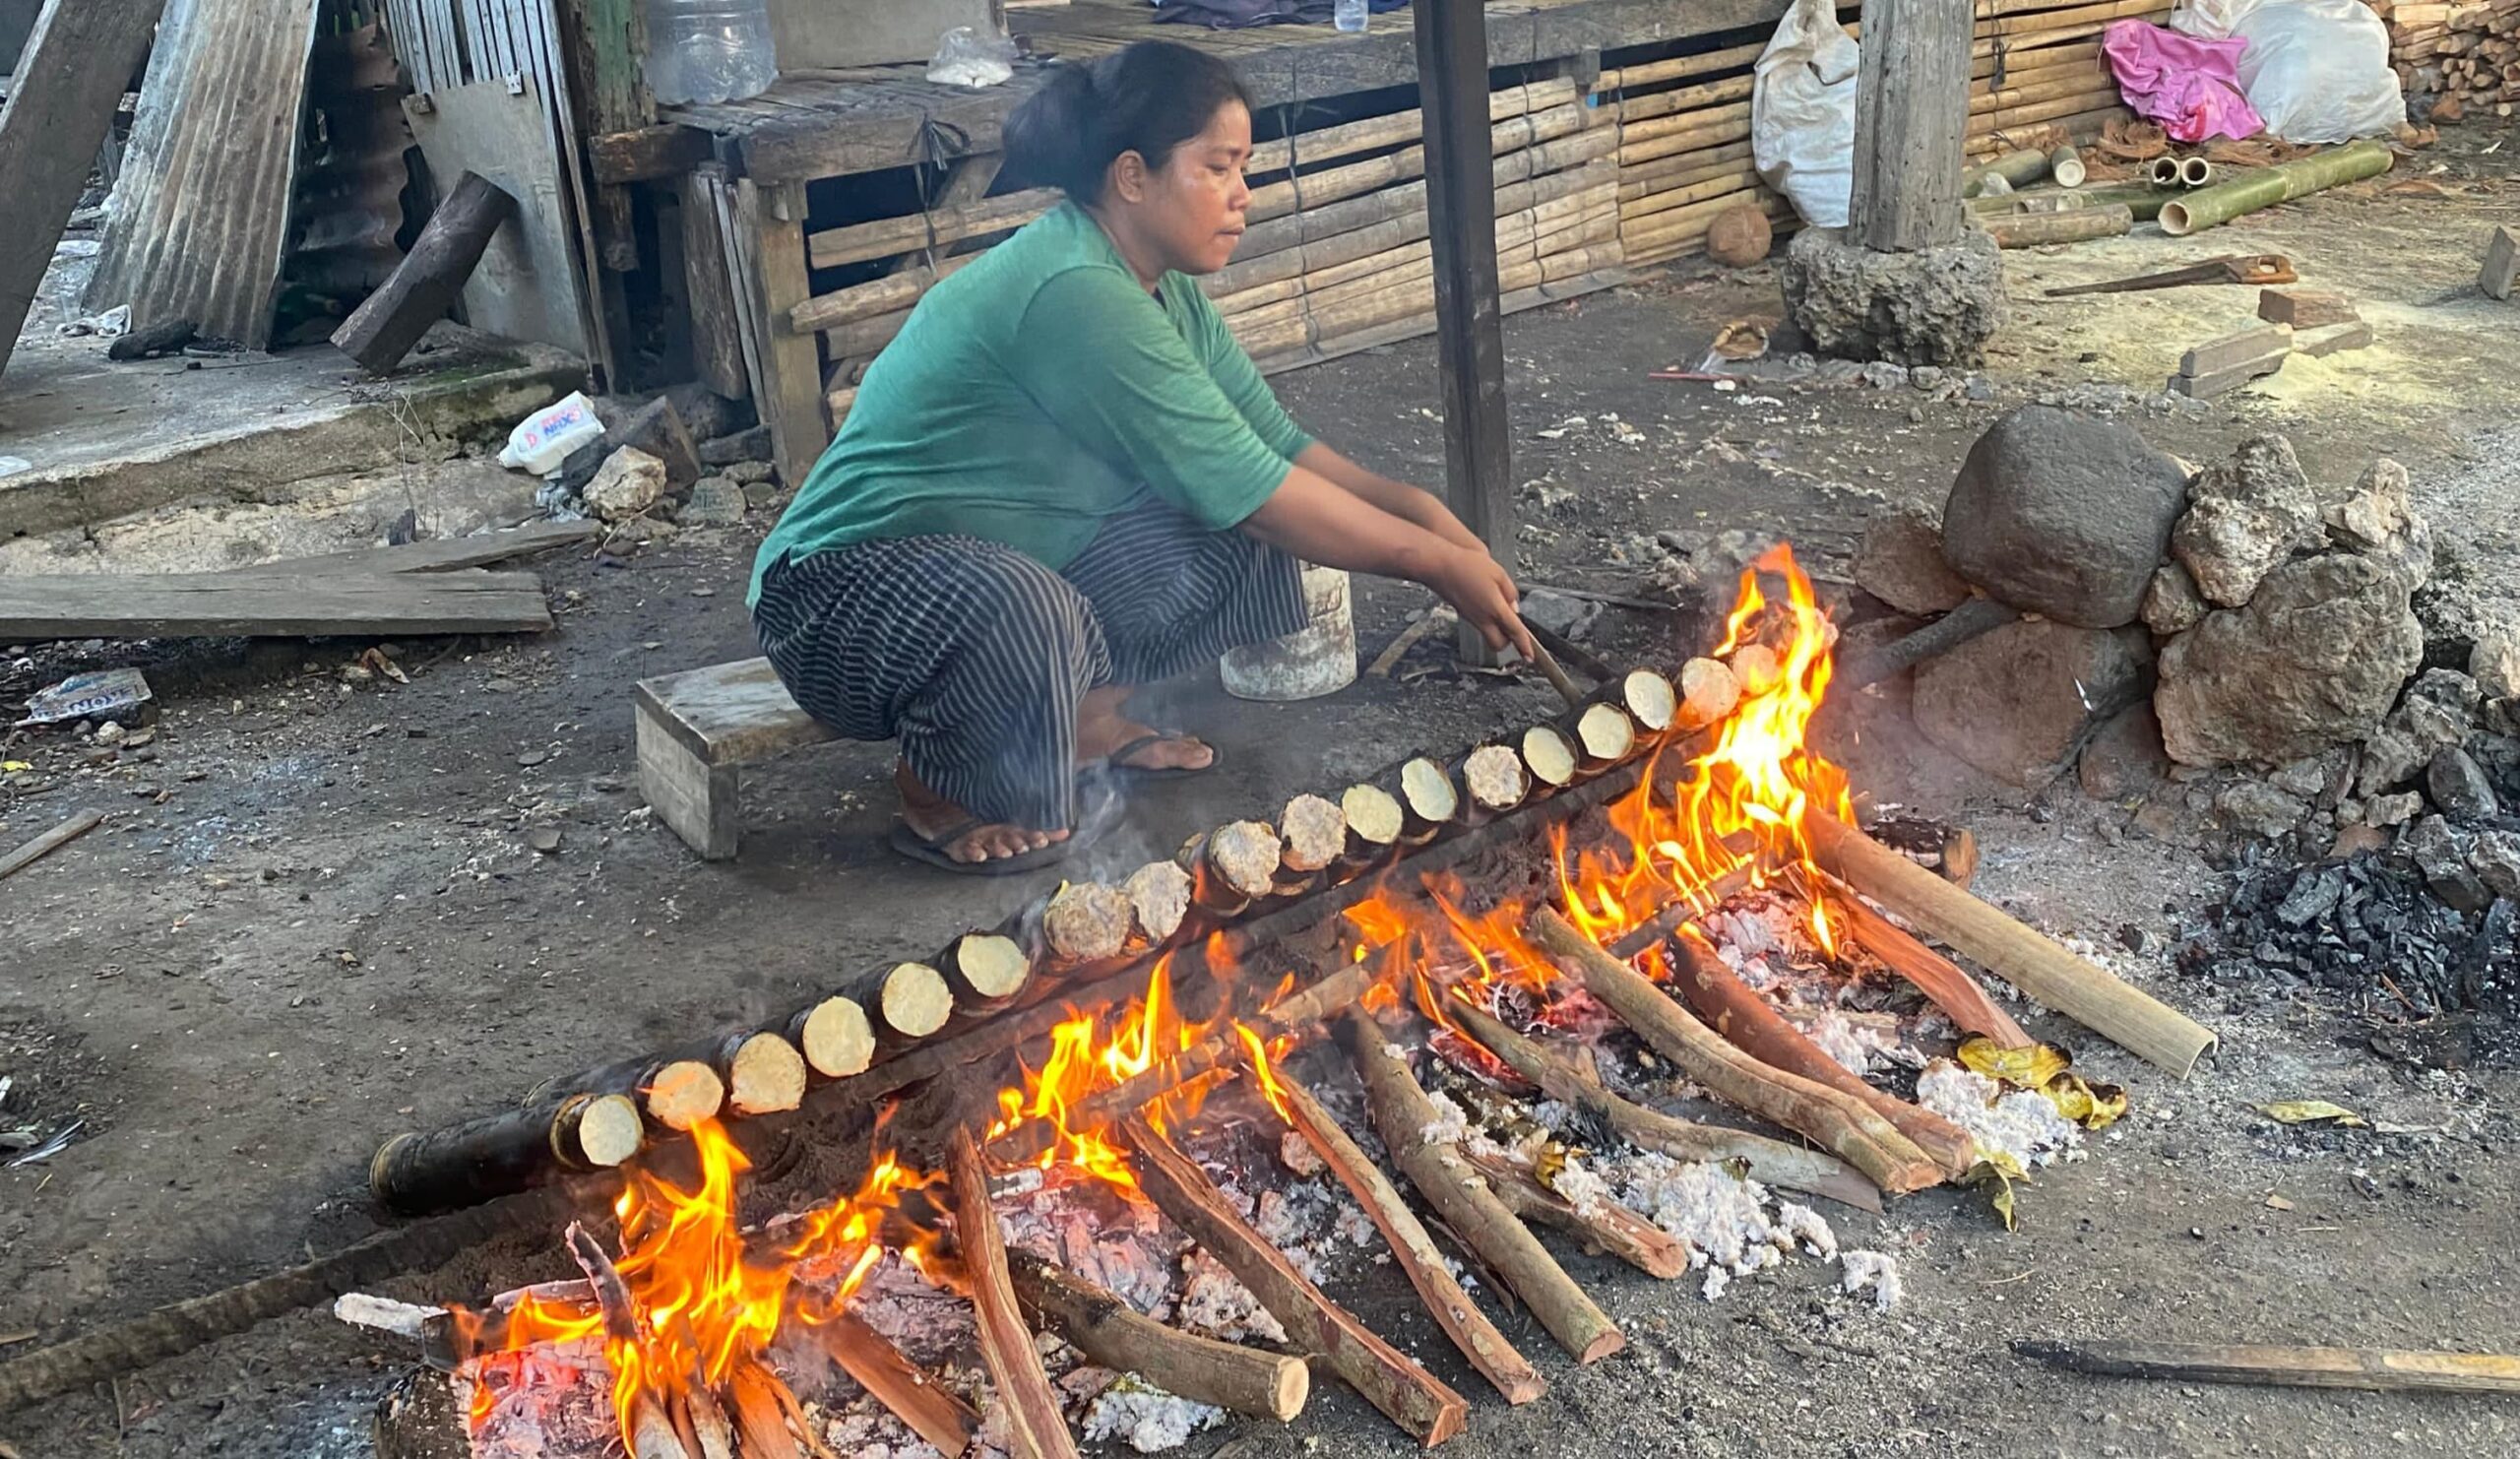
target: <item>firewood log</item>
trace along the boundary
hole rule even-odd
[[[843,1311],[806,1325],[834,1362],[890,1412],[926,1442],[948,1456],[964,1454],[980,1424],[977,1413],[930,1374],[911,1363],[894,1345],[852,1313]]]
[[[955,1199],[956,1235],[970,1281],[980,1352],[993,1381],[1012,1459],[1077,1459],[1077,1451],[1056,1394],[1046,1377],[1032,1332],[1023,1319],[1008,1272],[1002,1235],[990,1196],[986,1173],[977,1145],[968,1128],[957,1129],[951,1151],[951,1179]]]
[[[1664,1281],[1679,1277],[1690,1269],[1689,1246],[1624,1206],[1607,1201],[1581,1206],[1542,1184],[1531,1170],[1489,1153],[1465,1148],[1459,1151],[1465,1163],[1520,1221],[1551,1226],[1616,1257],[1639,1270]]]
[[[1993,1039],[2000,1048],[2025,1048],[2034,1042],[2030,1035],[1962,969],[1872,909],[1850,891],[1844,897],[1830,899],[1830,910],[1840,918],[1840,930],[1917,988],[1961,1030]]]
[[[1138,1313],[1112,1294],[1022,1249],[1008,1248],[1005,1261],[1015,1293],[1022,1304],[1056,1328],[1094,1363],[1116,1371],[1136,1373],[1170,1394],[1246,1415],[1288,1424],[1300,1414],[1309,1394],[1309,1371],[1301,1360],[1185,1333]]]

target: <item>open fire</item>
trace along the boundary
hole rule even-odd
[[[1957,1024],[2027,1043],[1957,968],[1917,944],[1912,952],[1839,880],[1818,837],[1854,817],[1847,776],[1808,745],[1809,727],[1828,696],[1834,630],[1789,548],[1779,546],[1746,570],[1717,657],[1739,684],[1729,714],[1663,741],[1630,790],[1604,806],[1607,836],[1551,831],[1551,908],[1481,895],[1448,872],[1386,877],[1347,912],[1356,963],[1300,992],[1292,977],[1264,998],[1226,996],[1214,1017],[1191,1018],[1174,985],[1174,954],[1157,958],[1138,996],[1107,1016],[1072,1007],[1048,1033],[1045,1054],[1000,1094],[984,1143],[998,1171],[1038,1170],[1040,1186],[1097,1188],[1102,1201],[1182,1217],[1177,1172],[1148,1190],[1145,1140],[1190,1119],[1213,1087],[1239,1073],[1278,1118],[1320,1145],[1319,1107],[1277,1069],[1302,1026],[1356,1010],[1386,1020],[1414,1006],[1454,1062],[1585,1104],[1588,1074],[1565,1074],[1545,1047],[1579,1018],[1619,1019],[1726,1098],[1792,1128],[1854,1165],[1761,1137],[1736,1136],[1725,1149],[1759,1147],[1767,1179],[1878,1208],[1874,1184],[1896,1191],[1957,1175],[1977,1158],[1967,1132],[1864,1085],[1793,1034],[1747,1035],[1709,1011],[1707,989],[1728,979],[1688,921],[1762,888],[1791,905],[1824,963],[1856,942],[1926,992]],[[460,1313],[476,1433],[529,1386],[536,1352],[595,1346],[608,1373],[611,1414],[634,1456],[645,1459],[644,1434],[662,1433],[692,1456],[825,1451],[772,1357],[784,1337],[841,1322],[868,1279],[895,1256],[934,1286],[978,1296],[989,1274],[966,1270],[934,1217],[947,1176],[882,1154],[859,1189],[766,1233],[742,1226],[736,1204],[747,1162],[723,1126],[705,1120],[691,1131],[700,1177],[689,1189],[637,1166],[615,1207],[619,1241],[609,1253],[571,1233],[588,1283],[528,1291],[501,1316]],[[1658,1276],[1688,1266],[1684,1250],[1625,1210],[1608,1222],[1604,1200],[1543,1169],[1480,1167],[1484,1178],[1531,1186],[1519,1199],[1570,1207]],[[1600,1110],[1640,1148],[1689,1149],[1704,1129],[1635,1109],[1601,1090]],[[1398,1420],[1407,1400],[1376,1391],[1372,1372],[1333,1366]],[[1224,938],[1212,936],[1202,960],[1221,979],[1234,972]],[[1272,1310],[1294,1298],[1244,1271]],[[730,1410],[744,1446],[711,1441]],[[1411,1426],[1431,1443],[1446,1429],[1440,1417]],[[1389,1218],[1374,1217],[1418,1281]],[[1751,1053],[1707,1053],[1730,1038]],[[1190,1224],[1203,1246],[1226,1236]],[[1786,1026],[1746,989],[1766,1021]],[[1604,1338],[1580,1357],[1616,1350]]]

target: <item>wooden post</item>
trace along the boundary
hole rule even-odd
[[[0,229],[0,369],[4,369],[66,221],[79,200],[133,71],[158,18],[164,0],[56,0],[41,9],[20,56],[5,105],[0,107],[0,192],[16,222]]]
[[[392,372],[428,330],[455,303],[497,230],[516,210],[516,199],[493,182],[468,170],[433,215],[401,264],[332,336],[332,343],[369,373],[383,375]]]
[[[1914,252],[1959,242],[1965,223],[1960,188],[1969,103],[1973,12],[1970,0],[1863,0],[1849,241],[1876,252]]]
[[[1453,509],[1510,573],[1515,561],[1515,527],[1504,391],[1485,14],[1481,0],[1419,0],[1413,10],[1424,139],[1447,466],[1447,492]],[[1476,630],[1464,623],[1459,636],[1464,658],[1485,663],[1489,656]]]
[[[738,239],[755,302],[758,390],[755,406],[761,418],[771,429],[778,476],[791,490],[799,485],[829,441],[818,341],[813,331],[795,326],[790,313],[811,296],[804,233],[805,190],[801,184],[767,186],[743,178],[735,184]]]

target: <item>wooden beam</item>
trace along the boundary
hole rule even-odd
[[[1132,1169],[1150,1197],[1198,1243],[1223,1262],[1278,1320],[1296,1350],[1312,1355],[1425,1447],[1432,1448],[1459,1432],[1466,1419],[1466,1400],[1379,1337],[1293,1269],[1281,1252],[1248,1224],[1195,1163],[1134,1114],[1120,1123],[1121,1138],[1134,1157]]]
[[[461,538],[424,540],[389,546],[353,549],[225,570],[218,576],[228,578],[431,573],[482,567],[562,546],[594,540],[601,531],[600,524],[584,520],[571,522],[530,522],[519,527]]]
[[[553,626],[539,579],[530,574],[465,572],[276,581],[267,577],[220,574],[0,576],[0,641],[39,641],[68,638],[410,636],[461,633],[540,632]]]
[[[830,440],[817,337],[790,317],[811,295],[803,224],[807,211],[802,183],[768,188],[747,178],[736,181],[735,212],[739,253],[754,295],[758,349],[756,410],[773,436],[775,463],[781,481],[792,489],[800,484]]]
[[[5,879],[94,828],[104,819],[101,813],[92,809],[79,812],[0,857],[0,879]]]
[[[956,1235],[972,1289],[979,1348],[995,1386],[998,1405],[1006,1418],[1005,1434],[1012,1459],[1079,1459],[1055,1391],[1050,1386],[1030,1328],[1025,1324],[1008,1272],[1004,1244],[979,1149],[968,1128],[958,1128],[951,1149],[951,1182],[955,1199]]]
[[[664,124],[595,136],[589,140],[589,159],[598,183],[605,186],[677,177],[712,159],[714,144],[708,131],[682,124]]]
[[[2324,1347],[2285,1347],[2111,1340],[2068,1341],[2017,1340],[2013,1351],[2077,1372],[2179,1381],[2394,1391],[2520,1394],[2520,1356]]]
[[[1971,0],[1863,0],[1849,236],[1854,244],[1877,251],[1911,252],[1957,243],[1965,234],[1961,183],[1969,109],[1973,8]]]
[[[851,1313],[844,1311],[807,1325],[836,1364],[922,1439],[947,1455],[959,1455],[967,1449],[980,1425],[979,1415],[933,1376],[910,1362],[892,1343]]]
[[[387,278],[333,334],[331,343],[371,374],[389,374],[456,302],[497,230],[517,211],[514,197],[479,174],[468,171],[430,218],[408,254]]]
[[[1309,1394],[1309,1370],[1300,1359],[1198,1336],[1142,1316],[1114,1295],[1026,1251],[1010,1247],[1005,1256],[1017,1298],[1039,1316],[1047,1319],[1095,1364],[1115,1371],[1136,1373],[1169,1393],[1245,1415],[1288,1424],[1301,1413]]]
[[[39,8],[0,108],[0,193],[14,222],[0,228],[0,368],[4,370],[66,222],[84,192],[91,165],[108,135],[113,118],[163,6],[163,0],[57,0]]]
[[[1447,491],[1452,508],[1510,573],[1517,547],[1505,401],[1489,103],[1487,25],[1480,0],[1423,0],[1413,8],[1426,157],[1426,192],[1432,243],[1442,416],[1447,460]],[[1459,634],[1464,655],[1482,662],[1489,656],[1477,631],[1465,622]]]

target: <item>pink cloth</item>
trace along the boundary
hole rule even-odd
[[[2173,141],[2191,144],[2219,135],[2240,141],[2265,129],[2263,124],[2237,84],[2236,65],[2247,43],[2241,36],[2206,40],[2137,20],[2120,20],[2107,27],[2103,49],[2127,105],[2144,117],[2160,123]]]

